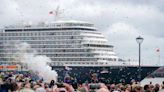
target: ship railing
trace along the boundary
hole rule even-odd
[[[104,61],[106,60],[102,61],[104,60],[99,61],[101,60],[94,62],[96,61],[88,61],[90,62],[82,61],[71,61],[67,62],[69,61],[55,62],[55,61],[51,63],[51,66],[65,66],[63,65],[70,66],[137,66],[137,64],[135,63],[131,63],[123,61]]]
[[[15,29],[13,28],[18,29],[27,29],[34,28],[32,29],[45,28],[84,28],[95,29],[95,30],[98,28],[91,26],[66,26],[62,25],[64,26],[52,25],[10,25],[12,26],[7,26],[3,29]]]

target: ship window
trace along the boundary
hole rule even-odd
[[[112,61],[112,58],[107,59],[110,61]]]
[[[103,64],[101,61],[100,64]]]

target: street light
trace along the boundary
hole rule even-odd
[[[139,74],[138,77],[139,75],[139,83],[141,80],[141,62],[140,57],[141,53],[140,49],[142,41],[143,43],[144,38],[143,38],[140,36],[136,38],[136,40],[139,45],[139,72],[138,70]]]

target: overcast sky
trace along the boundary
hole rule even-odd
[[[63,19],[69,19],[87,21],[94,23],[97,28],[104,34],[109,41],[109,43],[115,46],[115,51],[121,58],[138,60],[138,45],[136,42],[135,38],[140,35],[144,38],[142,45],[142,64],[159,64],[158,59],[160,53],[160,59],[161,65],[164,65],[164,0],[0,0],[0,27],[3,27],[5,25],[9,25],[18,23],[22,22],[27,22],[34,23],[42,21],[51,21],[55,18],[51,15],[49,15],[49,12],[56,9],[59,5],[60,14],[61,13],[60,17],[63,21]],[[160,52],[158,54],[156,51],[157,48],[160,48]]]

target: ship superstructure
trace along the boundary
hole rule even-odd
[[[51,58],[51,59],[54,63],[52,64],[61,65],[70,65],[74,64],[79,65],[83,64],[86,65],[100,65],[105,64],[105,65],[112,62],[120,64],[119,59],[120,61],[122,60],[118,58],[113,50],[113,46],[108,44],[107,40],[105,38],[102,34],[102,33],[98,32],[94,25],[90,23],[78,21],[56,21],[58,22],[53,22],[48,24],[44,23],[41,23],[37,25],[11,26],[6,27],[1,33],[0,31],[0,44],[1,48],[0,52],[1,58],[0,56],[1,61],[15,60],[12,57],[15,51],[16,50],[12,49],[11,44],[18,42],[25,42],[29,44],[30,44],[31,48],[32,48],[37,51],[39,55],[45,55]]]

